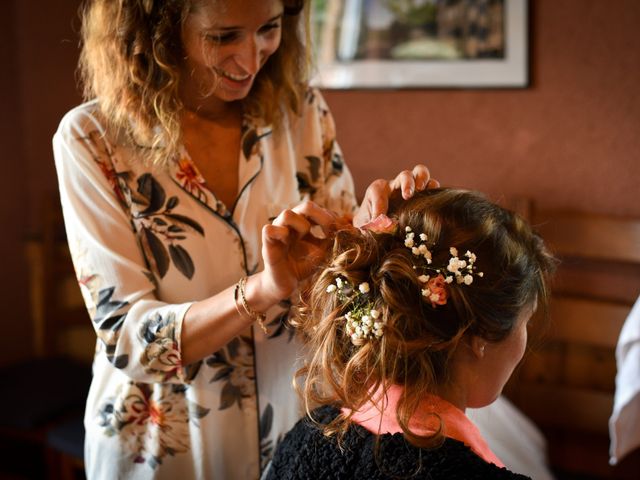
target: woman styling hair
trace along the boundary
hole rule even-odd
[[[426,478],[523,478],[505,469],[464,413],[466,408],[484,407],[495,400],[525,352],[528,323],[536,308],[544,305],[547,297],[546,279],[555,265],[541,240],[522,219],[492,203],[477,193],[450,189],[437,189],[424,192],[390,210],[393,218],[380,217],[360,231],[353,229],[339,231],[330,258],[308,293],[308,303],[296,323],[309,353],[309,359],[298,375],[309,418],[301,420],[279,445],[267,477],[275,479],[312,478],[351,479]],[[322,405],[311,413],[311,405]]]
[[[309,231],[318,225],[329,238],[343,216],[351,217],[356,210],[352,179],[336,143],[333,119],[320,93],[308,87],[307,2],[288,0],[89,0],[84,4],[80,69],[87,101],[65,115],[53,140],[61,197],[70,248],[78,278],[98,338],[92,380],[85,415],[85,464],[88,478],[255,478],[270,457],[278,436],[292,425],[298,413],[288,380],[297,346],[282,329],[288,308],[286,300],[312,269],[323,245]],[[429,185],[428,169],[420,165],[391,181],[374,181],[355,217],[360,224],[384,209],[391,190],[400,188],[406,196]]]

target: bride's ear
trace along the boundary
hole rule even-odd
[[[476,358],[481,359],[485,356],[485,350],[488,342],[482,338],[474,335],[471,339],[470,343],[471,349]]]

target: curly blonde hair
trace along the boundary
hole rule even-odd
[[[547,297],[547,279],[554,268],[554,260],[540,238],[522,218],[492,203],[478,193],[451,189],[434,189],[418,194],[410,200],[392,208],[390,214],[397,217],[400,232],[393,234],[377,234],[348,230],[337,232],[331,256],[304,297],[304,304],[294,324],[299,330],[310,354],[305,366],[296,373],[297,385],[310,415],[311,405],[338,405],[355,412],[372,400],[372,395],[393,385],[401,385],[403,392],[398,405],[397,420],[408,441],[419,447],[435,446],[444,440],[442,428],[431,435],[422,436],[410,431],[409,421],[425,394],[433,394],[450,380],[450,359],[465,336],[475,335],[492,342],[499,342],[510,334],[522,309],[536,300],[544,309]],[[404,229],[407,225],[415,232],[425,232],[432,244],[433,265],[447,265],[450,256],[449,247],[455,246],[462,251],[469,250],[477,255],[476,266],[485,275],[469,285],[450,284],[448,303],[434,307],[421,295],[422,285],[414,268],[417,259],[404,244]],[[371,287],[368,298],[384,322],[384,333],[380,339],[372,339],[354,345],[345,330],[345,315],[351,307],[337,296],[328,294],[327,289],[339,275],[353,286],[367,281]],[[323,428],[326,434],[338,433],[339,440],[348,428],[351,415],[341,415]]]
[[[180,146],[181,134],[179,115],[183,107],[178,92],[180,80],[179,67],[184,55],[180,39],[183,22],[192,10],[197,7],[199,0],[86,0],[81,12],[82,20],[82,45],[79,62],[79,72],[86,100],[97,98],[99,107],[110,127],[124,131],[132,142],[142,147],[143,156],[158,166],[166,166],[175,156]],[[281,44],[260,71],[249,95],[243,102],[246,113],[278,128],[283,118],[283,106],[298,114],[307,86],[310,68],[308,0],[285,0]]]

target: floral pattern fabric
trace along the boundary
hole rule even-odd
[[[286,322],[289,303],[283,302],[268,313],[269,335],[252,327],[200,362],[184,366],[181,357],[181,331],[183,318],[191,303],[212,296],[261,268],[261,227],[280,212],[308,198],[342,214],[351,214],[355,206],[352,178],[342,159],[330,113],[319,91],[308,90],[302,115],[288,114],[283,128],[277,130],[245,116],[242,128],[238,195],[232,206],[223,204],[208,187],[186,150],[164,171],[142,163],[139,146],[123,141],[124,133],[107,130],[94,101],[71,110],[63,119],[53,141],[65,224],[78,281],[97,336],[94,376],[87,402],[85,460],[88,478],[166,478],[247,479],[258,478],[283,433],[289,429],[301,414],[290,382],[300,353]]]

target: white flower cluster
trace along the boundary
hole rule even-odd
[[[473,274],[483,278],[483,272],[474,273],[475,268],[476,255],[468,250],[465,254],[466,259],[460,259],[458,255],[458,251],[454,246],[449,249],[451,257],[446,268],[441,268],[429,267],[432,263],[432,254],[427,245],[428,236],[424,233],[420,233],[419,236],[421,243],[417,244],[415,234],[410,226],[406,226],[404,245],[412,251],[413,255],[424,258],[426,262],[427,266],[420,266],[414,265],[414,270],[421,268],[425,270],[442,276],[446,284],[450,284],[455,280],[457,284],[461,284],[470,285],[473,281]],[[428,298],[433,302],[437,302],[439,298],[432,290],[426,288],[422,290],[422,295]],[[426,284],[433,280],[433,276],[422,274],[417,278],[421,283]],[[441,299],[446,302],[445,298]]]
[[[379,338],[384,334],[384,325],[380,316],[380,311],[374,308],[366,297],[370,290],[369,282],[363,282],[359,284],[357,290],[352,288],[349,282],[337,276],[335,283],[330,284],[326,289],[327,293],[337,293],[340,300],[344,302],[350,301],[352,304],[352,309],[345,314],[346,326],[345,330],[354,345],[357,345],[359,340]]]
[[[451,247],[450,250],[451,257],[446,270],[454,275],[445,275],[445,283],[452,283],[455,278],[457,284],[471,285],[473,281],[473,276],[474,264],[476,260],[476,255],[468,250],[464,255],[468,260],[460,259],[458,256],[458,251],[455,247]],[[475,274],[480,277],[483,277],[483,272],[479,272]]]
[[[429,239],[425,233],[420,233],[419,238],[423,243],[416,245],[415,234],[412,230],[410,226],[406,226],[405,229],[406,234],[404,243],[406,247],[411,249],[412,253],[416,256],[422,256],[426,260],[427,264],[432,264],[432,255],[427,246],[425,242]]]

